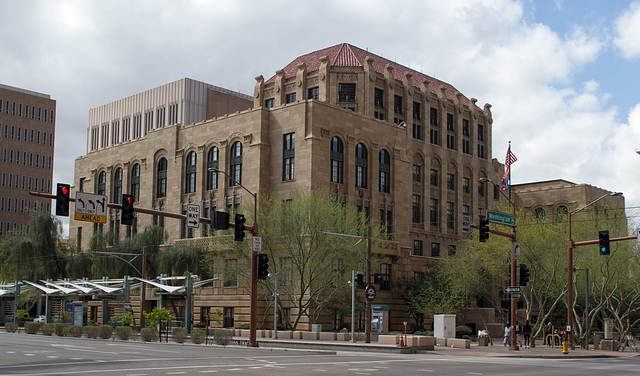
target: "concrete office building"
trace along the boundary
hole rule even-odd
[[[480,178],[501,179],[505,167],[492,157],[492,117],[489,103],[480,108],[474,98],[468,98],[451,85],[349,44],[340,44],[298,57],[268,79],[257,76],[252,102],[239,93],[221,92],[205,84],[182,80],[168,85],[189,85],[209,87],[198,96],[202,117],[180,117],[192,102],[163,95],[147,102],[130,97],[98,108],[89,112],[87,155],[77,158],[73,190],[105,194],[116,203],[123,192],[136,195],[136,206],[183,214],[188,203],[200,204],[203,217],[214,210],[227,210],[253,198],[222,175],[207,171],[211,166],[224,170],[252,192],[268,192],[285,196],[291,192],[319,187],[331,190],[346,203],[368,214],[373,222],[385,227],[391,236],[390,246],[380,251],[383,261],[376,272],[384,276],[377,301],[391,306],[391,330],[399,330],[405,316],[397,292],[391,290],[391,280],[424,272],[426,263],[454,252],[457,241],[462,236],[461,215],[478,216],[480,210],[495,207],[501,196],[492,186],[478,182]],[[137,214],[136,228],[153,223],[164,227],[171,242],[201,236],[207,230],[191,231],[182,221]],[[216,295],[237,297],[224,303],[236,308],[235,323],[248,322],[248,298],[236,287],[226,287],[216,281],[208,304],[213,304]],[[101,231],[100,226],[71,219],[70,235],[84,250],[93,231]],[[121,226],[116,212],[111,215],[110,230],[126,236],[128,230]],[[211,110],[208,95],[219,95],[223,105]],[[167,117],[163,124],[145,117],[160,114]],[[161,87],[138,95],[152,97]]]
[[[0,239],[10,232],[19,230],[28,225],[34,211],[51,211],[51,200],[44,199],[29,195],[29,191],[51,193],[52,183],[54,155],[56,103],[49,95],[0,84],[0,150],[2,154],[0,165]]]

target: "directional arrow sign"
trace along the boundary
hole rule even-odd
[[[200,217],[200,206],[195,204],[188,204],[187,207],[187,227],[190,228],[197,228],[199,227]]]
[[[510,286],[505,288],[505,293],[521,293],[521,287],[519,286]]]

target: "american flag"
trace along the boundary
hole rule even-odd
[[[517,161],[517,157],[512,153],[510,147],[509,147],[507,152],[505,161],[505,165],[507,168],[513,163]]]
[[[508,190],[509,188],[511,178],[510,173],[510,165],[518,160],[517,159],[517,158],[511,151],[510,145],[509,145],[505,160],[505,171],[501,184],[501,190],[504,191]]]

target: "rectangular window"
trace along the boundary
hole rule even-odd
[[[481,144],[479,144],[478,147],[478,157],[481,158],[485,159],[485,145]]]
[[[430,171],[430,185],[434,186],[438,186],[438,170],[432,169]]]
[[[422,140],[423,138],[423,127],[421,119],[421,107],[419,102],[413,102],[413,138],[416,139]]]
[[[455,218],[454,211],[454,203],[452,202],[447,202],[447,228],[450,229],[454,229]]]
[[[447,113],[447,130],[450,131],[455,131],[454,124],[454,118],[453,114]]]
[[[283,286],[291,286],[293,283],[293,259],[290,257],[281,257],[280,260],[280,271],[278,276],[279,280],[278,282]]]
[[[413,255],[420,256],[424,255],[423,254],[423,241],[419,240],[414,240]]]
[[[381,264],[380,267],[380,290],[390,290],[391,270],[391,264]]]
[[[482,124],[478,124],[477,128],[478,130],[478,141],[484,141],[484,128]]]
[[[403,97],[398,95],[394,95],[394,123],[399,124],[404,121],[403,101]]]
[[[485,193],[485,183],[483,182],[479,182],[478,185],[478,193],[479,197],[484,197]]]
[[[270,98],[265,100],[265,107],[268,108],[273,108],[274,106],[274,98]]]
[[[224,280],[224,287],[233,287],[237,286],[237,259],[229,259],[225,261]]]
[[[463,205],[463,210],[462,214],[465,215],[470,215],[470,206],[468,205]]]
[[[149,133],[153,128],[153,111],[146,111],[144,115],[144,133],[145,135]]]
[[[414,194],[412,198],[412,222],[417,224],[421,222],[420,216],[420,212],[421,202],[420,195],[416,195]]]
[[[314,87],[308,88],[308,92],[307,99],[319,100],[319,87],[315,86],[317,87]]]
[[[355,111],[357,110],[356,99],[356,83],[338,83],[338,105],[343,108]]]
[[[380,120],[384,120],[385,118],[384,105],[384,90],[375,87],[374,92],[374,117]]]
[[[462,187],[463,193],[468,194],[470,193],[470,179],[467,177],[463,177],[463,183]]]
[[[455,190],[455,175],[450,173],[448,173],[447,176],[447,189],[451,190]]]
[[[294,172],[295,150],[295,133],[289,133],[283,135],[283,181],[288,181],[294,179]]]
[[[169,125],[178,123],[178,104],[176,103],[174,104],[169,105],[169,116],[168,123]]]
[[[440,245],[441,244],[433,242],[435,243],[431,243],[431,257],[440,257]]]
[[[413,171],[412,176],[413,178],[411,179],[415,182],[421,183],[421,166],[417,165],[413,165],[413,167],[412,171]]]
[[[438,200],[432,198],[430,201],[430,225],[433,226],[437,226],[438,224]]]
[[[161,107],[156,110],[156,128],[163,128],[165,125],[165,119],[166,109],[165,107]]]
[[[292,103],[296,101],[296,94],[294,91],[293,93],[289,93],[285,95],[285,103]]]

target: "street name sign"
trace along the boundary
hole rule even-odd
[[[75,220],[106,224],[106,214],[108,202],[107,196],[103,195],[92,194],[81,192],[76,192],[75,205],[75,212],[74,216]]]
[[[498,212],[491,211],[487,210],[486,215],[487,219],[491,222],[498,223],[511,226],[515,226],[516,225],[516,221],[515,216]]]
[[[187,227],[190,228],[199,228],[200,218],[200,206],[196,204],[188,204],[187,207]]]
[[[521,287],[519,286],[510,286],[505,288],[505,293],[521,293]]]

